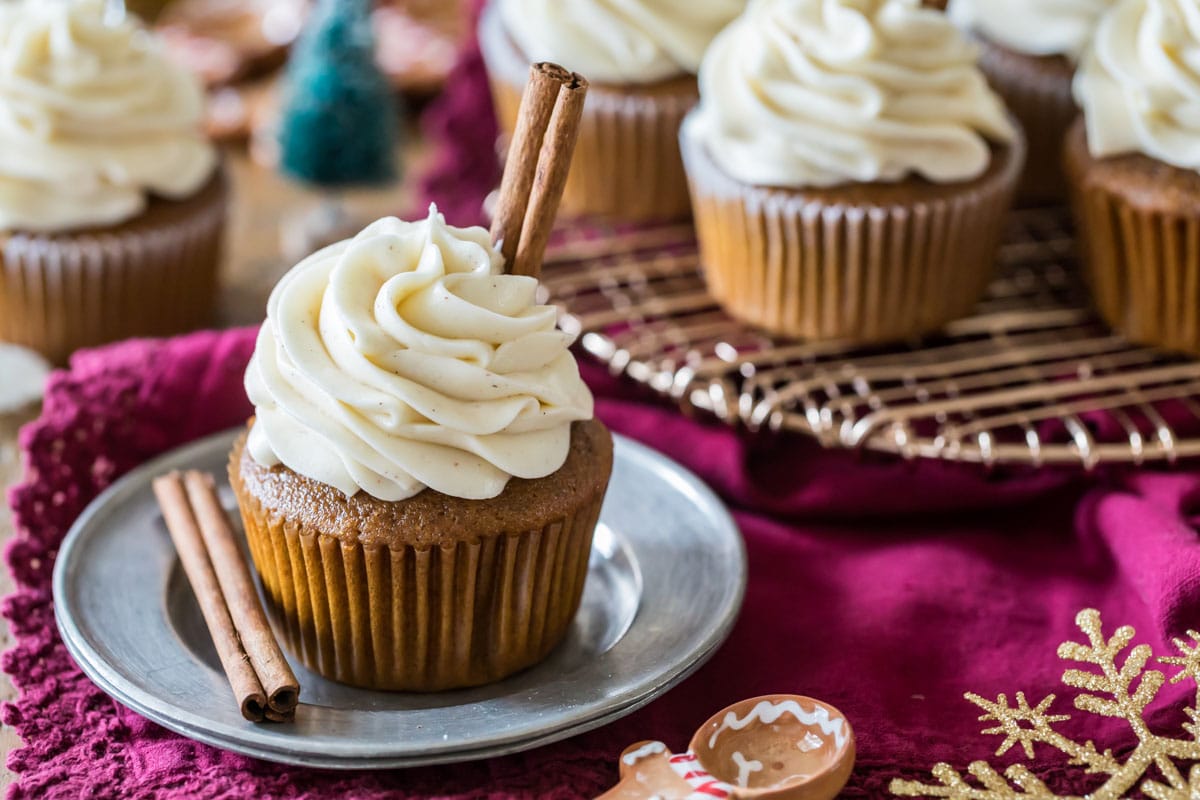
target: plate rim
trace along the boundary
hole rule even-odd
[[[622,435],[614,433],[614,449],[650,467],[665,467],[667,480],[681,481],[718,528],[729,531],[738,560],[734,591],[722,603],[719,618],[693,650],[693,656],[631,688],[628,696],[615,705],[590,705],[533,732],[471,748],[456,747],[454,743],[424,748],[420,754],[371,757],[298,752],[293,745],[296,740],[281,740],[278,746],[258,741],[248,741],[210,729],[211,721],[128,679],[97,652],[75,618],[67,613],[64,598],[68,597],[68,566],[96,517],[121,495],[135,491],[164,469],[164,463],[191,460],[223,443],[230,443],[244,427],[240,426],[215,433],[165,452],[129,471],[93,499],[72,525],[58,549],[52,583],[55,618],[59,634],[76,665],[101,690],[136,713],[183,736],[230,751],[278,763],[334,769],[383,769],[459,762],[515,753],[548,744],[604,726],[648,704],[696,672],[721,647],[732,631],[744,602],[748,573],[745,541],[729,510],[712,489],[687,468],[662,453]],[[167,714],[160,705],[176,714]]]

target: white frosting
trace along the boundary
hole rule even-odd
[[[808,731],[801,740],[797,741],[797,748],[802,752],[810,752],[821,748],[824,744],[823,740],[810,731]]]
[[[1200,5],[1193,0],[1121,0],[1098,26],[1094,46],[1085,56],[1075,77],[1074,92],[1086,118],[1089,149],[1095,157],[1138,152],[1177,167],[1200,170]]]
[[[666,747],[664,743],[660,741],[651,741],[636,750],[628,753],[623,756],[622,760],[624,764],[631,766],[646,758],[656,755],[662,754],[666,751]]]
[[[115,224],[137,215],[145,208],[148,193],[179,199],[195,192],[210,178],[217,161],[216,151],[201,133],[204,98],[198,80],[172,62],[133,17],[106,21],[103,0],[19,0],[0,3],[0,229],[51,231]]]
[[[750,776],[754,773],[764,771],[764,764],[760,761],[746,758],[740,751],[734,751],[731,757],[734,765],[737,770],[736,784],[740,787],[745,788],[749,787]]]
[[[743,717],[739,718],[734,711],[727,712],[720,726],[710,735],[709,748],[715,748],[718,739],[725,730],[742,730],[757,722],[764,725],[772,725],[785,715],[790,715],[802,724],[819,728],[824,735],[833,737],[835,746],[839,750],[845,747],[849,739],[849,726],[842,717],[832,716],[824,706],[815,705],[811,711],[804,708],[795,700],[791,699],[773,703],[765,700],[759,702]]]
[[[507,32],[531,61],[552,61],[580,73],[595,83],[645,83],[697,72],[704,52],[715,35],[745,8],[746,0],[537,0],[498,0],[499,10]]]
[[[351,496],[362,490],[385,501],[403,500],[428,487],[458,498],[480,499],[498,496],[511,477],[538,479],[559,470],[569,453],[571,422],[592,418],[593,401],[569,349],[573,338],[556,328],[556,309],[535,303],[535,278],[502,274],[502,259],[484,228],[454,229],[432,207],[428,219],[413,224],[392,218],[378,220],[355,237],[315,253],[288,272],[274,289],[245,382],[257,416],[247,444],[251,456],[268,467],[278,463]]]
[[[977,48],[938,11],[921,7],[920,0],[753,0],[745,13],[716,38],[705,57],[700,76],[701,106],[692,123],[712,158],[730,175],[749,184],[794,187],[896,181],[915,173],[937,183],[970,180],[985,172],[992,157],[987,139],[1008,143],[1016,135],[1003,106],[976,65]]]
[[[1063,55],[1074,61],[1080,56],[1091,42],[1096,27],[1103,13],[1114,4],[1114,0],[951,0],[946,11],[955,24],[1003,47],[1021,53],[1038,56]]]

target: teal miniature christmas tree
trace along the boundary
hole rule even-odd
[[[384,184],[397,178],[396,149],[398,138],[398,109],[394,92],[376,65],[369,0],[318,0],[314,12],[294,49],[288,68],[286,94],[280,125],[280,167],[283,173],[297,180],[330,192],[355,186]]]

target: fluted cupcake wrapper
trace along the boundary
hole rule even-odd
[[[587,576],[592,536],[599,517],[602,497],[535,531],[508,533],[440,547],[385,546],[350,543],[270,513],[249,494],[240,490],[233,464],[234,484],[251,553],[274,613],[281,622],[285,644],[308,668],[338,682],[379,690],[434,691],[478,685],[501,679],[542,660],[564,637],[579,606]]]
[[[1132,341],[1200,355],[1200,216],[1173,213],[1157,208],[1139,208],[1095,183],[1074,190],[1073,199],[1081,245],[1085,253],[1084,266],[1096,307],[1107,323]]]
[[[1063,202],[1067,196],[1066,180],[1062,162],[1062,148],[1065,135],[1078,113],[1072,93],[1072,74],[1067,63],[1013,52],[995,44],[984,42],[979,64],[989,82],[1024,128],[1028,149],[1026,163],[1018,191],[1019,199],[1032,202]]]
[[[0,340],[35,348],[54,362],[62,363],[73,350],[133,336],[165,335],[199,328],[210,322],[215,305],[227,201],[224,176],[217,186],[205,191],[189,214],[170,215],[151,224],[124,225],[106,233],[67,235],[15,233],[0,237]]]
[[[692,211],[677,138],[681,123],[698,99],[696,80],[690,76],[656,84],[612,87],[593,83],[589,89],[580,126],[576,148],[560,207],[563,214],[573,216],[598,216],[634,222],[688,218]],[[487,9],[481,22],[480,41],[500,125],[509,135],[514,130],[529,65],[503,30],[498,14]]]
[[[961,191],[899,204],[861,202],[831,203],[803,192],[746,185],[722,173],[687,123],[681,138],[692,192],[702,264],[709,291],[732,316],[773,333],[815,340],[841,339],[871,344],[932,332],[971,311],[987,287],[1022,161],[1019,140],[1005,167],[979,181],[964,183]]]

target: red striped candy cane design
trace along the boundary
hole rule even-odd
[[[731,797],[734,787],[715,779],[712,775],[703,769],[694,753],[689,752],[684,754],[674,755],[669,758],[669,763],[671,767],[693,790],[686,800],[711,800],[715,798],[723,800]]]

